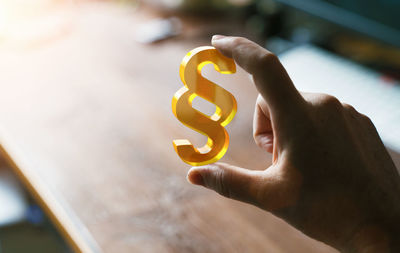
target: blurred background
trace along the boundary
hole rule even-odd
[[[51,81],[56,86],[55,80],[72,84],[82,76],[98,75],[96,80],[107,79],[108,66],[113,66],[112,73],[128,71],[132,77],[141,72],[140,82],[145,83],[150,75],[163,76],[162,65],[174,65],[176,70],[172,75],[178,76],[179,61],[168,60],[170,55],[179,59],[185,55],[176,55],[178,44],[189,51],[191,45],[208,45],[211,35],[218,34],[244,36],[255,41],[278,55],[293,78],[297,87],[302,90],[331,93],[371,117],[385,143],[394,157],[400,153],[400,24],[398,16],[400,12],[400,2],[395,0],[143,0],[117,0],[111,1],[77,0],[0,0],[0,94],[16,89],[16,83],[47,80],[47,76],[55,76]],[[40,205],[10,164],[0,158],[0,253],[31,252],[73,252],[50,220]],[[50,97],[52,92],[39,83],[36,90],[21,92],[27,95]],[[126,54],[122,50],[115,52],[111,48],[134,48],[144,48],[149,57]],[[68,192],[62,183],[62,176],[51,176],[52,187],[62,192]],[[8,113],[1,114],[0,125],[14,118],[13,107],[2,109]],[[75,98],[66,96],[63,100],[54,99],[47,108],[56,107]],[[64,196],[76,211],[78,205],[72,194]],[[180,86],[177,81],[167,93],[166,101],[173,97],[170,91],[177,90]],[[202,110],[214,110],[208,104],[199,102],[198,108]],[[107,61],[108,65],[102,64],[92,69],[87,59],[97,63]],[[245,164],[247,157],[233,156],[236,162]],[[153,64],[147,62],[158,54],[161,60]],[[52,126],[65,124],[61,116]],[[189,245],[179,252],[195,252]],[[16,121],[18,126],[29,128],[23,121]],[[87,214],[79,216],[85,225],[90,224],[85,221]],[[16,99],[5,95],[1,99],[9,101]],[[98,90],[98,82],[94,81],[91,87]],[[107,252],[123,252],[105,247]],[[169,54],[160,51],[160,47],[166,47]],[[97,230],[96,241],[103,240]],[[30,109],[25,109],[25,115],[30,115]],[[166,140],[175,138],[166,134]],[[43,175],[47,173],[44,169],[38,174]],[[117,139],[118,129],[113,128]],[[169,156],[177,155],[170,150]],[[239,124],[238,131],[245,128]],[[79,195],[78,187],[74,195]],[[331,249],[323,252],[335,252]],[[151,64],[152,70],[146,69]]]
[[[1,205],[0,212],[0,252],[72,252],[66,244],[52,224],[47,218],[41,209],[32,198],[31,195],[20,182],[4,159],[0,156],[0,201]]]

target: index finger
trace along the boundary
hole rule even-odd
[[[247,39],[240,37],[227,37],[219,35],[215,35],[212,39],[212,45],[226,56],[234,59],[236,63],[246,71],[253,76],[254,83],[260,93],[266,101],[273,117],[278,116],[281,112],[297,110],[299,104],[304,102],[303,98],[294,86],[289,76],[277,57],[274,54],[253,42]]]

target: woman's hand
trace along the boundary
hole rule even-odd
[[[251,75],[260,94],[256,102],[254,118],[254,139],[258,146],[273,154],[273,164],[263,171],[255,171],[220,163],[192,168],[187,175],[190,182],[210,188],[227,197],[250,203],[275,214],[306,234],[345,252],[400,252],[400,177],[373,124],[368,117],[357,112],[352,106],[340,103],[335,97],[323,94],[300,93],[295,88],[290,78],[277,57],[268,51],[245,38],[218,36],[213,37],[212,44],[225,55],[234,59],[236,63]]]

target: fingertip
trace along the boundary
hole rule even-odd
[[[188,171],[187,177],[187,181],[192,184],[197,185],[204,186],[204,181],[203,177],[200,172],[195,166]]]
[[[226,36],[217,34],[215,35],[213,35],[211,41],[212,43],[224,38],[226,38]]]
[[[232,57],[232,53],[229,47],[226,46],[230,43],[229,42],[231,37],[222,35],[214,35],[212,38],[211,43],[215,48],[225,56],[230,58]]]

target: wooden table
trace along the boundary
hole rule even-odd
[[[50,40],[33,45],[3,45],[0,49],[0,139],[1,149],[16,172],[41,205],[76,252],[327,252],[336,251],[307,237],[272,215],[249,205],[226,199],[208,190],[188,184],[185,177],[189,167],[180,160],[173,150],[172,138],[190,138],[197,145],[204,144],[205,139],[182,125],[173,116],[170,105],[172,96],[182,85],[178,76],[179,63],[186,52],[197,46],[209,44],[209,38],[189,31],[181,36],[155,45],[142,45],[134,41],[135,27],[152,16],[145,11],[125,9],[106,4],[88,4],[71,10],[62,33]],[[206,67],[205,75],[231,91],[238,100],[238,114],[228,128],[231,139],[229,150],[223,160],[237,165],[255,169],[267,168],[271,158],[256,147],[252,139],[251,128],[254,103],[257,93],[244,72],[239,69],[237,74],[223,76]]]

